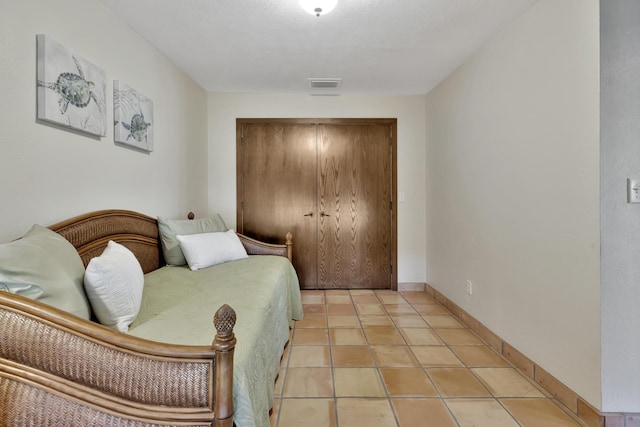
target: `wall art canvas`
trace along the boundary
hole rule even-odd
[[[114,81],[114,138],[115,142],[128,145],[149,152],[153,151],[153,102],[148,98],[129,86],[120,81]]]
[[[66,47],[46,35],[41,34],[37,36],[37,115],[38,119],[53,123],[98,136],[105,136],[107,124],[106,105],[106,76],[103,70],[80,56],[70,51]]]

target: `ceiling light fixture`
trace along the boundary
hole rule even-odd
[[[306,11],[311,14],[318,16],[324,15],[330,12],[334,9],[337,4],[338,0],[299,0],[300,6]]]

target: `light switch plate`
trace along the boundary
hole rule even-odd
[[[640,203],[640,179],[633,179],[629,178],[627,181],[627,203]]]

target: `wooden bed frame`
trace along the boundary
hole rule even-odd
[[[236,315],[231,307],[224,305],[215,313],[213,322],[217,332],[211,346],[187,346],[158,343],[123,334],[36,301],[0,291],[0,425],[124,426],[162,425],[231,427],[233,423],[233,354],[236,341],[233,331]],[[91,258],[101,254],[110,239],[127,246],[137,257],[145,274],[164,265],[156,219],[135,212],[122,210],[105,210],[82,215],[49,227],[69,240],[78,251],[86,267]],[[239,235],[249,254],[270,254],[291,257],[292,249],[291,234],[287,233],[284,245],[268,244]]]

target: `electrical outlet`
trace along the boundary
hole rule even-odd
[[[467,293],[468,295],[472,295],[473,293],[473,286],[472,281],[468,280],[467,281]]]

